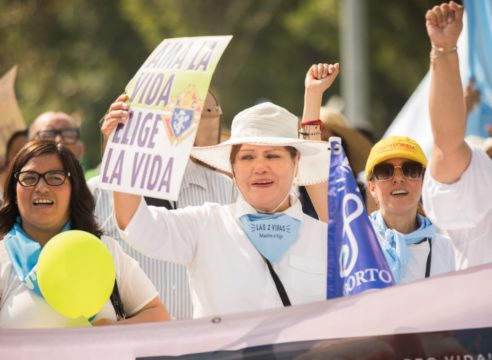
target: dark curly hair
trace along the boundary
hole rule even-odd
[[[70,217],[72,229],[86,231],[100,238],[103,234],[97,223],[94,215],[95,205],[95,201],[86,183],[83,171],[77,159],[69,149],[51,140],[36,140],[28,143],[22,148],[13,160],[6,178],[4,186],[4,202],[0,210],[0,234],[6,234],[13,226],[19,214],[18,207],[16,201],[16,191],[17,181],[14,175],[22,169],[28,161],[36,157],[55,154],[63,164],[64,170],[70,173],[69,181],[71,185],[70,206]]]

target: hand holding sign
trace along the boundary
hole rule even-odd
[[[129,118],[129,107],[128,103],[129,98],[127,94],[121,94],[110,106],[109,111],[104,115],[104,120],[101,125],[101,132],[106,140],[108,139],[111,134],[116,128],[120,124],[126,124]]]
[[[170,200],[177,200],[182,179],[194,141],[212,74],[225,48],[232,36],[211,36],[170,39],[166,39],[154,50],[125,88],[126,94],[119,97],[111,106],[102,125],[103,134],[109,137],[105,151],[101,168],[101,188],[127,193],[143,195]]]

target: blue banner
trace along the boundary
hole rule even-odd
[[[467,135],[477,135],[483,137],[490,137],[486,126],[492,126],[492,63],[490,60],[492,56],[492,2],[488,0],[465,0],[464,4],[467,16],[468,44],[468,57],[470,76],[475,82],[475,86],[480,93],[480,99],[477,107],[468,115],[467,128]]]
[[[328,186],[328,205],[329,217],[328,230],[327,299],[356,294],[369,289],[382,288],[394,285],[394,280],[368,215],[362,198],[346,156],[342,147],[340,138],[331,137],[329,141],[331,149],[331,159]]]

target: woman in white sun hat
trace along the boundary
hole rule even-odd
[[[147,206],[140,196],[114,192],[115,217],[125,239],[133,246],[148,256],[187,265],[195,317],[265,309],[323,300],[326,294],[326,224],[303,214],[300,202],[292,192],[294,185],[314,185],[327,181],[330,153],[325,142],[298,139],[298,118],[285,109],[272,103],[262,103],[240,112],[233,120],[230,139],[218,145],[193,149],[192,156],[216,168],[233,174],[235,183],[241,195],[235,204],[225,205],[207,203],[202,206],[173,210]],[[128,109],[113,102],[106,119],[110,123],[121,122],[120,110]],[[338,71],[326,75],[335,78]],[[115,120],[111,120],[111,113],[116,113]]]

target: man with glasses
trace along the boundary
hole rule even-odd
[[[492,262],[492,161],[482,149],[470,147],[464,139],[466,131],[466,118],[465,103],[459,69],[459,62],[456,44],[462,29],[463,7],[453,2],[437,5],[426,13],[426,23],[427,31],[432,47],[430,55],[430,70],[431,78],[429,108],[434,141],[430,166],[425,178],[423,197],[425,210],[438,227],[446,231],[452,239],[456,249],[457,265],[459,269]]]
[[[80,162],[84,154],[85,148],[83,143],[80,139],[80,130],[78,125],[74,119],[66,113],[50,111],[51,112],[46,112],[38,116],[31,125],[29,129],[29,140],[40,139],[47,139],[56,141],[57,143],[61,143],[68,148],[69,148],[79,161]]]
[[[112,192],[99,188],[100,175],[90,179],[88,183],[96,200],[96,216],[104,232],[118,240],[123,249],[131,256],[138,261],[151,280],[156,286],[163,302],[167,306],[172,317],[176,319],[191,319],[193,313],[185,266],[154,259],[148,257],[135,250],[122,240],[119,232],[114,222]],[[174,209],[202,205],[206,202],[225,204],[233,203],[238,195],[230,178],[210,168],[191,157],[186,168],[177,202],[170,202],[166,200],[145,197],[146,204]],[[209,91],[205,102],[195,140],[194,146],[203,146],[214,145],[220,142],[222,110],[215,96]],[[111,106],[106,117],[119,117],[123,112],[128,116],[129,108],[126,103],[127,95],[121,95]]]

